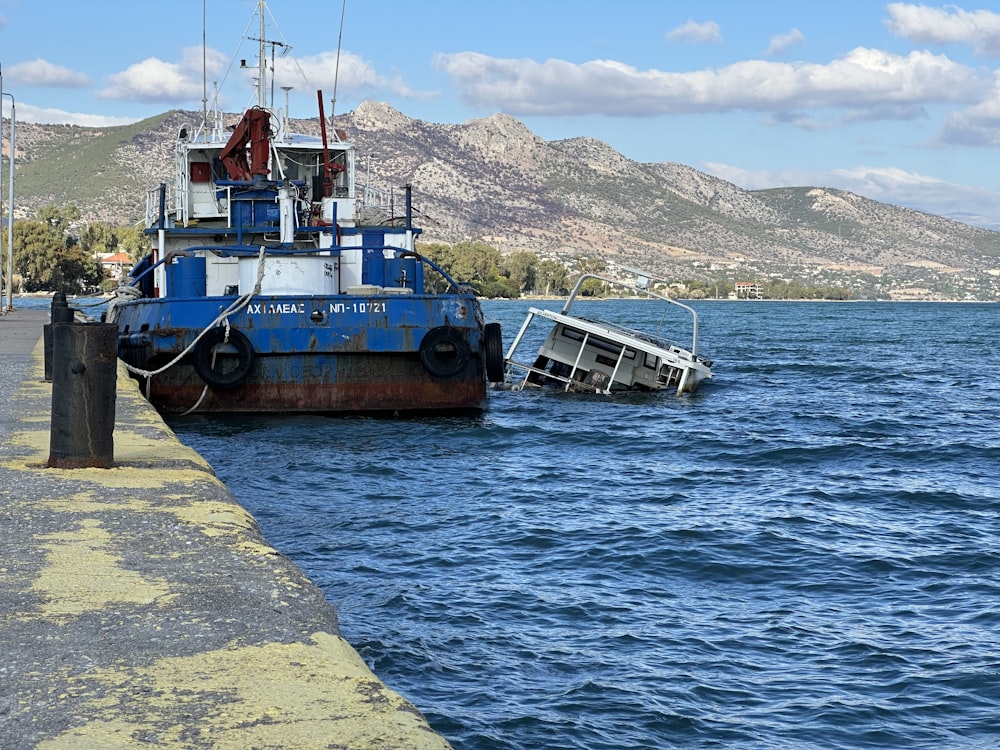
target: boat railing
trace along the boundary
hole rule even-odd
[[[697,354],[698,320],[696,310],[668,296],[657,293],[648,288],[648,286],[632,283],[595,274],[588,273],[580,276],[561,311],[562,315],[569,315],[572,306],[585,281],[593,279],[629,290],[637,294],[660,300],[683,309],[691,315],[692,321],[692,341],[690,351],[693,356]]]
[[[631,338],[647,342],[656,346],[662,349],[681,348],[681,344],[678,342],[650,335],[642,331],[598,318],[587,316],[574,316],[578,319],[590,322],[606,328],[610,331],[625,335]]]
[[[557,380],[564,383],[567,391],[573,385],[572,371],[562,374],[548,372],[542,367],[522,361],[515,360],[514,356],[520,343],[536,314],[543,314],[534,308],[529,308],[528,314],[520,329],[514,338],[504,358],[507,368],[508,380],[516,367],[524,371],[524,377],[519,384],[515,385],[515,390],[521,390],[533,374],[539,377]]]
[[[457,294],[471,293],[471,287],[467,284],[461,284],[453,279],[442,267],[427,257],[420,254],[415,251],[402,251],[399,256],[400,258],[411,257],[415,258],[419,262],[430,267],[438,273],[449,285],[446,290],[450,289],[454,289]]]
[[[189,218],[188,213],[188,201],[183,194],[181,200],[177,200],[178,188],[172,185],[161,184],[147,191],[145,218],[145,224],[147,228],[159,225],[161,218],[165,218],[161,210],[161,206],[169,205],[174,206],[178,214],[177,223],[182,226],[186,226]],[[370,186],[366,186],[362,192],[362,205],[368,208],[376,209],[389,213],[392,217],[398,203],[402,203],[402,197],[397,195],[394,190]],[[231,201],[227,200],[227,204],[231,206]],[[182,189],[186,190],[186,182]]]
[[[587,373],[581,378],[575,376],[580,370],[580,364],[591,336],[590,332],[585,332],[581,340],[572,366],[568,366],[565,372],[548,371],[543,367],[514,359],[514,354],[531,322],[536,314],[546,315],[542,311],[529,307],[529,313],[505,357],[508,377],[512,374],[514,367],[524,371],[523,379],[515,386],[515,390],[521,390],[533,375],[546,380],[554,380],[564,383],[564,391],[577,390],[588,390],[607,395],[611,393],[611,386],[620,368],[628,350],[627,345],[622,345],[619,349],[613,371],[607,381],[601,380],[591,381],[592,372]]]
[[[395,208],[396,197],[393,190],[369,186],[365,186],[362,192],[362,205],[368,208],[373,208],[386,211],[392,216]]]
[[[166,221],[166,207],[169,196],[169,186],[165,183],[161,183],[160,185],[147,191],[145,216],[145,225],[147,229],[156,226],[160,226]]]

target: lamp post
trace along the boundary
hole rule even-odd
[[[7,297],[5,312],[10,312],[13,308],[13,240],[14,218],[14,185],[16,150],[16,103],[13,94],[0,91],[0,105],[2,105],[2,96],[8,96],[11,101],[10,124],[9,180],[8,185],[8,210],[7,277],[6,281]]]
[[[2,125],[3,121],[2,112],[3,82],[2,65],[0,62],[0,211],[2,211]],[[5,283],[4,279],[0,278],[0,313],[4,312],[3,297],[3,293],[5,290]],[[13,164],[10,168],[13,169]]]

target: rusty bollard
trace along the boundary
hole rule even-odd
[[[73,323],[75,311],[69,307],[65,293],[58,292],[53,295],[50,312],[50,323],[43,326],[44,377],[45,382],[52,382],[52,324],[59,323]]]
[[[113,440],[117,379],[117,325],[102,323],[52,323],[53,354],[52,359],[52,398],[49,467],[65,469],[82,468],[110,468],[113,464]]]

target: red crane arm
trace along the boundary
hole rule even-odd
[[[268,172],[270,116],[267,110],[255,107],[247,111],[223,149],[220,156],[231,180],[250,182],[258,175],[267,176]],[[248,143],[250,156],[249,163],[247,157],[247,147]]]

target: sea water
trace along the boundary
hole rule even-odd
[[[699,352],[714,359],[714,378],[689,398],[664,393],[612,396],[494,390],[488,413],[480,418],[380,419],[303,417],[192,417],[170,421],[181,439],[198,450],[259,522],[266,537],[320,585],[339,614],[342,631],[384,682],[409,698],[456,748],[932,748],[997,747],[1000,738],[1000,306],[987,304],[699,302]],[[588,313],[651,330],[666,321],[679,341],[690,335],[685,318],[644,301],[589,302]],[[485,302],[486,318],[502,322],[507,346],[528,310],[524,302]]]

